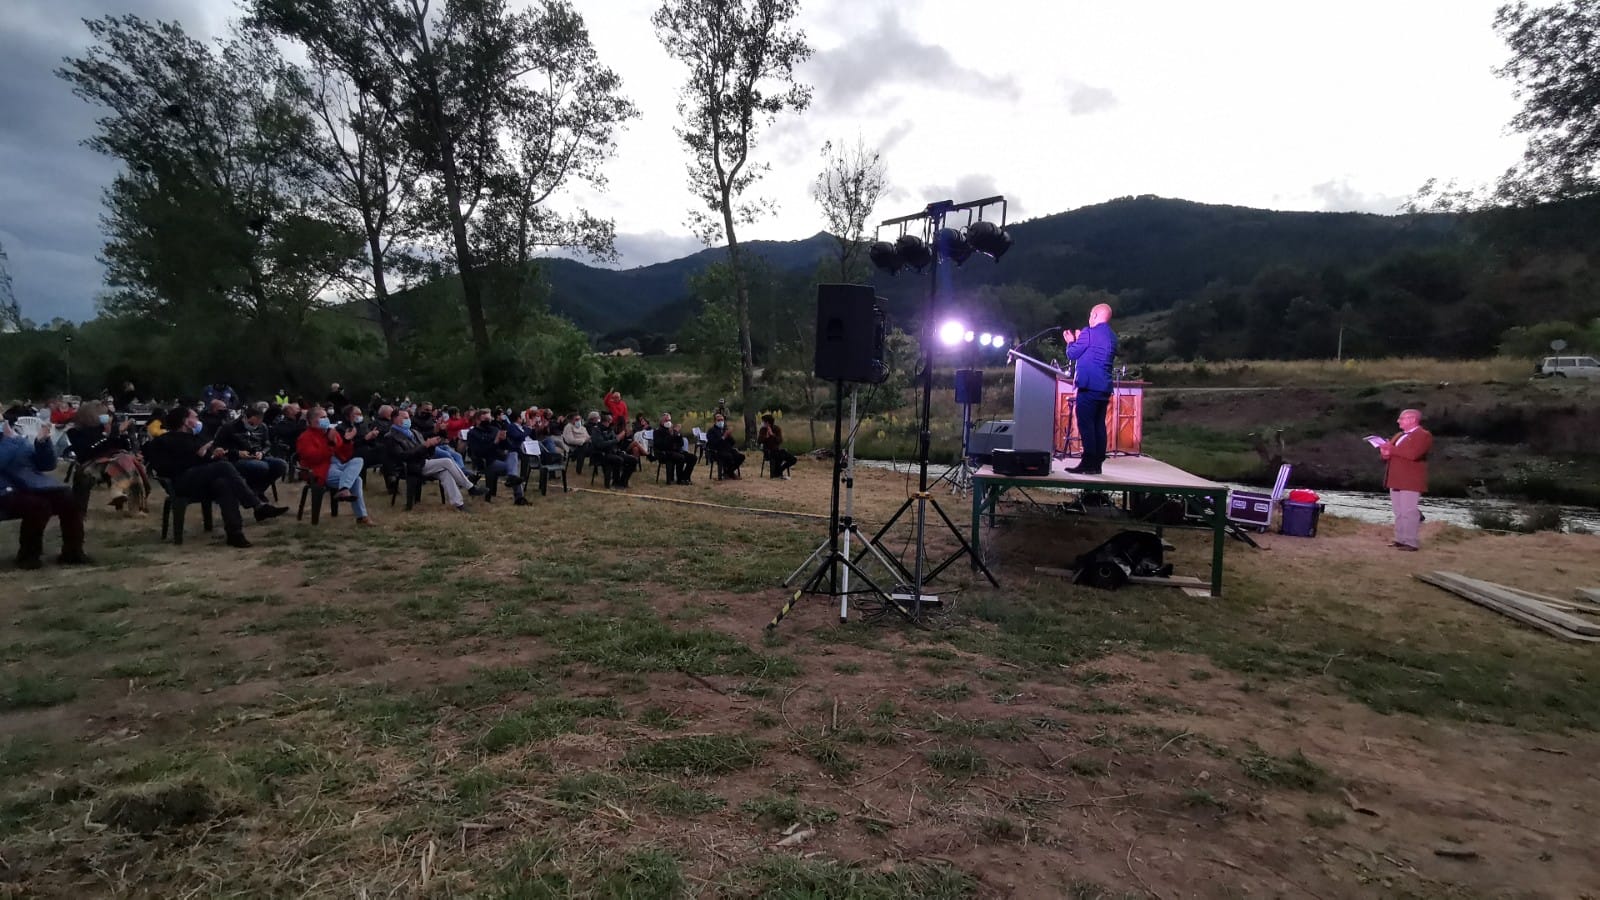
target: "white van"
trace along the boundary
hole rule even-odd
[[[1538,368],[1538,375],[1548,377],[1571,377],[1600,378],[1600,362],[1593,357],[1581,356],[1545,357]]]

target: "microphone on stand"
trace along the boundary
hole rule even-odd
[[[1027,345],[1049,333],[1062,330],[1060,326],[1049,326],[1026,339],[1013,344],[1011,349],[1015,350]]]

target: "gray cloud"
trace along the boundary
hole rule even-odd
[[[945,47],[922,42],[902,25],[896,9],[881,10],[876,25],[840,46],[816,53],[800,74],[816,88],[812,107],[819,113],[851,114],[855,113],[884,114],[897,106],[900,102],[883,89],[897,83],[921,81],[953,90],[1013,101],[1020,97],[1020,88],[1011,76],[996,77],[959,65]]]
[[[1025,215],[1023,204],[1018,196],[1000,189],[993,177],[986,174],[973,173],[961,176],[953,185],[926,185],[921,192],[928,202],[944,199],[952,200],[958,203],[987,198],[993,196],[1004,195],[1007,202],[1007,222],[1020,221]],[[998,209],[985,211],[985,218],[998,218]]]
[[[89,39],[80,19],[128,13],[149,19],[177,19],[203,35],[217,24],[205,12],[206,0],[7,0],[0,24],[0,146],[0,238],[7,250],[15,292],[24,316],[43,323],[57,317],[82,320],[94,314],[94,300],[102,289],[103,271],[96,258],[102,243],[99,226],[102,192],[118,170],[118,164],[79,145],[94,132],[97,110],[72,95],[68,85],[53,75],[65,56],[81,54]]]
[[[1312,195],[1319,203],[1323,211],[1350,211],[1392,215],[1398,213],[1406,202],[1408,198],[1380,193],[1364,192],[1352,186],[1347,178],[1338,178],[1313,185],[1310,189]]]
[[[1067,105],[1069,114],[1074,116],[1087,115],[1111,109],[1118,105],[1119,101],[1112,90],[1076,82],[1069,82],[1067,88]]]
[[[611,263],[599,262],[578,251],[565,249],[552,250],[548,255],[553,257],[571,259],[598,267],[613,269],[629,269],[677,259],[700,251],[705,247],[697,238],[682,234],[670,234],[658,229],[640,233],[619,233],[615,235],[615,246],[618,256],[617,260]]]

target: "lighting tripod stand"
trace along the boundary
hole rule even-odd
[[[883,550],[877,539],[864,537],[853,517],[854,451],[857,416],[857,389],[852,389],[850,399],[850,427],[848,445],[843,440],[843,381],[835,381],[835,413],[833,455],[834,466],[828,536],[781,585],[789,588],[815,563],[803,585],[788,599],[766,627],[772,630],[786,617],[804,594],[825,594],[840,598],[840,623],[847,621],[851,593],[875,595],[884,605],[884,610],[893,609],[910,619],[912,613],[881,587],[862,569],[860,562],[870,553],[894,578],[908,577],[900,563]],[[852,591],[849,580],[853,572],[867,588]],[[851,537],[860,541],[863,551],[852,559]],[[844,493],[844,508],[841,514],[841,485]]]
[[[958,204],[948,200],[930,203],[923,212],[884,221],[879,227],[900,225],[902,233],[895,244],[876,243],[868,254],[875,265],[892,273],[907,263],[915,268],[930,266],[930,281],[922,328],[921,395],[918,448],[919,486],[871,540],[877,544],[907,512],[914,511],[915,547],[911,581],[905,586],[911,619],[920,622],[925,602],[937,602],[936,598],[924,594],[924,585],[961,557],[969,557],[973,571],[980,571],[997,588],[998,581],[932,495],[928,476],[929,460],[935,302],[938,289],[941,258],[949,259],[959,266],[977,250],[996,259],[1010,247],[1011,238],[1001,226],[981,219],[982,208],[995,204],[1005,208],[1005,199],[999,196]],[[947,558],[931,567],[927,551],[928,509],[930,505],[960,547]],[[969,211],[968,228],[964,231],[945,227],[946,215],[961,210]],[[906,223],[921,221],[932,245],[905,232]],[[980,214],[976,224],[970,218],[974,209]]]

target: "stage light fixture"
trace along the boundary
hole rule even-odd
[[[967,239],[973,249],[998,261],[1012,246],[1013,240],[1009,233],[992,222],[980,220],[967,228]]]
[[[964,331],[963,340],[969,343],[974,341],[976,336],[975,332],[970,330]]]
[[[933,262],[933,253],[929,246],[918,236],[911,234],[902,234],[894,244],[894,250],[903,264],[907,267],[921,271]]]
[[[869,250],[869,258],[874,266],[892,275],[898,272],[904,264],[896,250],[894,245],[886,241],[879,241],[872,244]]]
[[[970,258],[973,252],[972,246],[963,232],[955,228],[942,228],[935,234],[935,248],[959,267]]]
[[[962,339],[965,329],[964,325],[957,321],[951,320],[942,324],[938,331],[938,337],[941,343],[947,346],[953,346],[959,343]]]
[[[985,332],[980,335],[979,340],[980,345],[986,347],[990,347],[993,337],[990,333]]]

